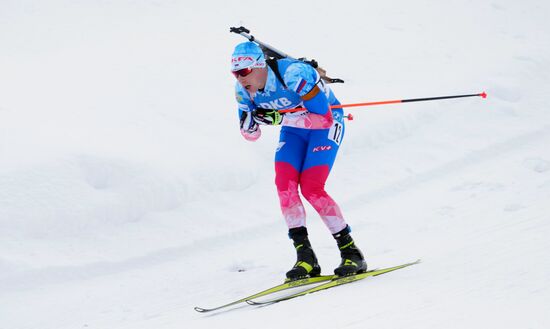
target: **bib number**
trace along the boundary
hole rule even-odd
[[[334,122],[329,131],[328,135],[328,139],[334,142],[338,145],[340,145],[343,132],[343,125],[337,121],[334,121]]]

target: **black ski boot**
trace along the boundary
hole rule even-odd
[[[348,225],[345,229],[333,235],[337,242],[337,244],[340,250],[342,260],[341,263],[333,272],[338,276],[347,276],[365,272],[367,269],[367,264],[361,251],[356,246],[350,234],[350,229]]]
[[[292,240],[297,253],[297,261],[292,269],[286,273],[286,282],[292,281],[309,277],[319,276],[321,272],[321,269],[310,243],[306,227],[301,227],[297,228],[289,229],[289,236]]]

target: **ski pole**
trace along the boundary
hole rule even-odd
[[[472,97],[479,97],[486,98],[487,94],[484,92],[481,93],[461,95],[443,96],[410,99],[394,100],[390,100],[371,102],[357,103],[349,104],[331,105],[330,107],[331,109],[351,107],[369,106],[391,104],[412,102],[437,100],[457,98]],[[303,110],[303,108],[298,108],[294,109],[281,110],[278,112],[282,113],[288,113],[295,112]]]

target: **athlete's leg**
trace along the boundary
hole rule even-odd
[[[300,178],[300,172],[307,147],[307,142],[300,133],[302,129],[282,127],[281,131],[279,145],[275,157],[275,173],[276,171],[275,181],[280,202],[281,209],[286,222],[289,229],[306,226],[306,217],[305,210],[299,195],[298,189]]]
[[[343,125],[338,126],[339,122],[334,121],[336,126],[332,129],[320,130],[316,130],[311,133],[306,155],[300,179],[300,186],[302,194],[319,214],[325,224],[332,234],[342,231],[347,225],[338,204],[333,200],[325,190],[325,185],[335,160],[343,134]]]

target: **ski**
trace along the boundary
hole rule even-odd
[[[417,261],[383,269],[377,269],[354,275],[342,277],[336,277],[328,282],[303,291],[286,296],[262,302],[252,301],[253,297],[245,301],[250,305],[263,305],[275,303],[291,299],[309,294],[315,292],[327,289],[349,283],[361,280],[370,277],[376,276],[390,272],[410,266],[420,263],[420,260]]]
[[[264,296],[284,290],[307,285],[329,281],[333,279],[335,275],[323,275],[325,276],[320,276],[296,280],[281,284],[252,295],[217,307],[211,308],[207,308],[195,307],[195,311],[203,313],[209,312],[221,309],[241,303],[260,297]]]

